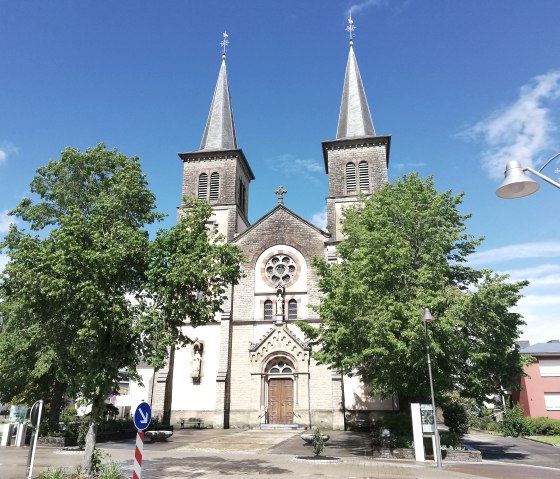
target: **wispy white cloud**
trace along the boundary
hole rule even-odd
[[[364,0],[364,1],[351,5],[347,11],[347,15],[350,16],[355,15],[368,8],[374,6],[385,6],[388,4],[388,0]]]
[[[498,271],[499,274],[508,274],[511,281],[529,280],[531,289],[533,290],[538,288],[543,290],[547,288],[560,286],[560,265],[545,264],[525,268],[510,270],[502,272]]]
[[[18,154],[19,150],[13,143],[6,141],[0,141],[0,165],[7,161],[8,157],[12,155]]]
[[[283,172],[288,175],[298,174],[307,179],[314,182],[319,182],[318,174],[324,171],[323,165],[316,160],[296,158],[291,154],[284,154],[272,159],[268,159],[267,162],[274,170]]]
[[[499,262],[503,262],[513,260],[531,258],[547,258],[560,256],[560,242],[536,242],[534,243],[526,243],[506,246],[489,250],[479,252],[472,254],[469,258],[469,264],[474,265],[481,265]]]
[[[311,223],[321,229],[325,229],[327,225],[327,214],[326,209],[316,213],[312,215]]]
[[[18,221],[12,216],[8,215],[8,210],[4,210],[6,211],[0,212],[0,233],[8,233],[10,224],[14,224]]]
[[[518,99],[512,104],[492,114],[469,129],[464,134],[471,137],[482,137],[485,143],[485,148],[482,154],[483,165],[491,178],[501,178],[508,161],[515,160],[519,161],[525,166],[537,166],[538,161],[544,161],[546,158],[535,161],[539,156],[546,154],[555,147],[552,133],[556,131],[557,127],[550,114],[550,103],[560,97],[560,69],[534,78],[527,84],[521,87]]]

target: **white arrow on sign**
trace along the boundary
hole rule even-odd
[[[146,413],[141,409],[143,408],[139,408],[138,410],[139,414],[140,412],[141,418],[140,422],[145,424],[146,423],[148,422],[148,415],[146,411]]]

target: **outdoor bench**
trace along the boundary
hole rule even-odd
[[[201,428],[204,424],[205,419],[201,418],[180,418],[179,425],[180,423],[181,429],[183,429],[185,425],[193,425],[197,427],[197,428]]]

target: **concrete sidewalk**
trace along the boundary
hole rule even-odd
[[[340,464],[297,463],[294,457],[313,455],[310,446],[305,446],[298,433],[291,431],[194,430],[196,429],[176,430],[169,443],[144,444],[142,479],[215,478],[226,476],[232,479],[257,475],[261,478],[321,477],[326,478],[373,478],[462,479],[473,478],[512,479],[521,478],[560,479],[560,470],[508,464],[483,462],[478,464],[456,463],[444,463],[444,470],[438,470],[433,463],[420,463],[404,461],[374,459],[366,454],[369,448],[367,434],[333,431],[324,455],[340,457],[344,462]],[[82,462],[82,453],[65,453],[52,448],[38,448],[35,464],[34,477],[50,466],[62,466],[71,471]],[[24,479],[28,448],[9,448],[0,448],[0,479]],[[111,455],[112,460],[118,461],[129,478],[132,474],[132,461],[134,453],[134,441],[128,441],[100,444],[99,448]]]

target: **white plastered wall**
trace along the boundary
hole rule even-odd
[[[188,337],[203,344],[203,350],[201,366],[201,377],[200,384],[194,384],[191,376],[193,353],[193,344],[176,350],[174,362],[173,393],[172,411],[214,411],[214,400],[216,393],[216,379],[218,371],[220,343],[220,323],[193,328],[189,326],[185,328],[185,332]]]
[[[345,406],[345,410],[370,411],[385,411],[394,409],[393,398],[391,397],[384,399],[378,396],[368,396],[369,391],[368,387],[363,383],[359,377],[355,376],[352,377],[344,376]]]

